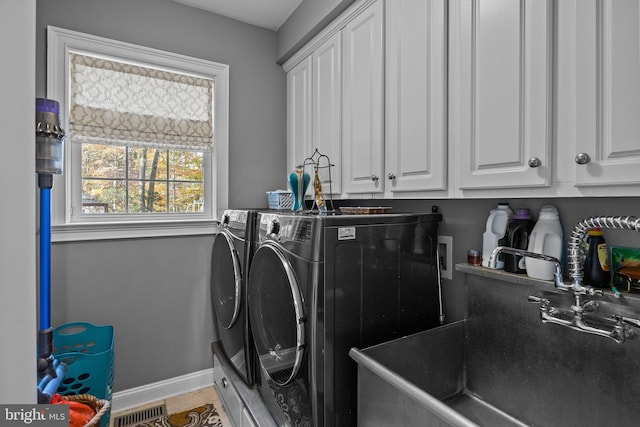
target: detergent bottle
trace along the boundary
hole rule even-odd
[[[508,222],[513,215],[513,212],[507,203],[498,203],[497,207],[491,210],[488,217],[486,225],[486,229],[483,234],[482,265],[489,268],[489,258],[493,250],[499,245],[499,241],[505,237]],[[504,259],[503,254],[500,254],[496,264],[496,269],[500,269],[504,268]]]
[[[563,233],[558,211],[554,206],[546,205],[541,208],[538,219],[531,233],[528,247],[528,251],[552,256],[559,260],[561,259],[563,242]],[[544,280],[554,280],[555,267],[554,262],[525,257],[526,272],[529,277]]]

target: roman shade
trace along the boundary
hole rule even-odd
[[[70,141],[80,143],[94,143],[125,146],[197,151],[211,151],[213,143],[213,80],[101,58],[72,53],[70,57]]]

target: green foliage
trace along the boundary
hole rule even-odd
[[[202,153],[197,152],[166,150],[162,149],[125,147],[96,144],[82,144],[82,163],[83,213],[174,213],[197,212],[202,209],[202,201],[204,196],[203,159]]]

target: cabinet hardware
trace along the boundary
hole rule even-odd
[[[575,158],[575,162],[579,165],[582,165],[587,164],[591,161],[590,156],[586,153],[578,153]]]
[[[532,168],[536,168],[542,165],[542,163],[539,158],[535,157],[531,157],[528,161],[528,166]]]

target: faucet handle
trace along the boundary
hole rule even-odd
[[[595,295],[604,296],[604,291],[600,289],[596,289],[590,286],[587,286],[587,294],[591,296]]]
[[[559,310],[551,305],[551,301],[547,299],[531,295],[528,297],[528,301],[532,303],[540,304],[540,310],[541,312],[553,317],[557,316],[559,314]]]
[[[612,332],[612,337],[618,342],[623,342],[627,339],[631,339],[637,337],[638,333],[627,325],[631,325],[640,328],[640,320],[625,317],[617,315],[612,315],[610,319],[615,320],[615,326]]]
[[[617,322],[615,323],[623,324],[627,324],[635,327],[640,328],[640,320],[617,315],[612,315],[611,318],[612,318]]]
[[[532,303],[538,303],[542,305],[546,305],[550,304],[550,301],[548,299],[535,296],[531,295],[528,296],[528,301]]]
[[[589,300],[582,304],[582,306],[583,310],[587,312],[594,312],[598,310],[599,306],[599,304],[594,300]]]
[[[603,296],[604,294],[603,290],[595,288],[589,285],[583,285],[580,283],[574,283],[569,287],[575,295],[586,295],[591,296],[596,295]]]

